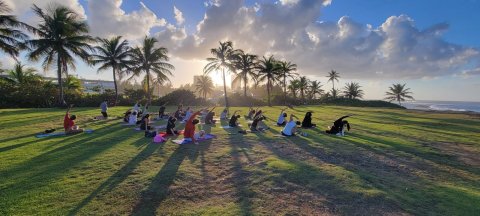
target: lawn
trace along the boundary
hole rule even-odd
[[[79,117],[77,124],[83,127],[94,129],[94,133],[60,137],[34,138],[35,134],[49,128],[62,128],[64,109],[0,109],[0,215],[123,215],[127,214],[140,215],[385,215],[480,215],[480,119],[479,115],[433,113],[393,109],[329,107],[298,107],[289,111],[301,116],[307,111],[314,110],[314,121],[320,128],[307,130],[308,136],[289,138],[275,137],[281,128],[271,126],[274,121],[265,121],[272,128],[265,133],[238,134],[238,129],[222,129],[219,124],[212,127],[201,125],[203,129],[219,137],[199,144],[177,145],[170,141],[160,144],[152,143],[152,138],[143,138],[143,133],[121,125],[120,119],[112,118],[105,121],[91,120],[100,113],[98,108],[77,108],[72,112]],[[338,117],[350,113],[357,115],[348,119],[353,129],[344,137],[327,135],[322,131]],[[264,108],[268,117],[276,119],[279,113],[279,107]],[[128,108],[119,107],[110,109],[111,116],[119,116]],[[241,124],[246,126],[247,122],[242,117]],[[247,108],[241,108],[244,115]]]

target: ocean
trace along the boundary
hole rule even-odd
[[[471,102],[449,101],[434,101],[420,100],[416,100],[418,101],[406,102],[402,102],[402,106],[406,107],[408,109],[428,110],[449,111],[454,111],[465,112],[469,111],[478,112],[480,113],[480,102]]]

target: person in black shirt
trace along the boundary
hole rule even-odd
[[[164,117],[165,115],[165,111],[166,107],[162,105],[159,109],[158,115],[159,113],[158,118],[160,119]]]
[[[302,123],[301,127],[304,128],[309,128],[316,127],[316,124],[312,124],[312,112],[307,112],[302,122]]]
[[[232,127],[237,127],[239,125],[238,120],[240,117],[240,115],[236,115],[236,113],[239,111],[235,111],[229,121],[229,126]]]
[[[140,129],[143,130],[151,130],[151,126],[148,124],[150,123],[149,120],[150,115],[148,114],[147,114],[141,119],[140,124]]]
[[[326,133],[331,134],[335,134],[339,135],[344,136],[344,133],[345,125],[348,131],[349,131],[350,129],[350,125],[348,121],[342,119],[348,118],[346,117],[351,117],[351,115],[347,115],[335,120],[332,127],[331,125],[327,131],[326,129]]]
[[[178,131],[176,130],[175,129],[176,126],[175,123],[177,119],[175,118],[176,117],[170,116],[167,122],[166,133],[170,135],[178,135]]]
[[[259,131],[263,131],[264,129],[265,128],[260,128],[258,127],[258,123],[266,119],[267,118],[262,115],[259,116],[253,120],[253,121],[250,125],[250,130],[253,132]]]

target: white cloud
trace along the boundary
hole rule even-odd
[[[84,8],[79,2],[78,0],[20,0],[4,0],[6,3],[12,10],[13,14],[17,15],[21,20],[30,24],[35,24],[38,18],[34,16],[31,9],[34,4],[43,9],[46,9],[49,5],[54,4],[60,4],[68,7],[83,17],[86,17]]]
[[[144,4],[140,2],[141,6],[141,9],[127,13],[121,9],[122,0],[88,0],[88,6],[90,10],[89,18],[89,22],[92,34],[101,37],[109,37],[115,35],[121,35],[126,38],[132,40],[139,39],[150,33],[150,30],[154,27],[163,26],[167,25],[165,19],[158,19],[156,15]]]
[[[280,59],[287,59],[298,64],[301,73],[309,75],[322,75],[333,69],[341,73],[343,77],[349,78],[382,79],[414,79],[435,77],[454,74],[456,71],[477,69],[475,62],[480,62],[480,53],[478,49],[453,44],[442,39],[442,34],[447,30],[448,25],[442,23],[423,30],[416,27],[413,19],[405,15],[389,17],[382,25],[375,27],[369,24],[361,24],[348,17],[341,17],[338,22],[319,22],[321,9],[332,2],[328,0],[323,1],[305,0],[280,0],[280,3],[265,3],[247,7],[242,0],[218,0],[209,2],[204,18],[197,25],[197,32],[186,36],[181,28],[166,28],[156,35],[164,45],[170,49],[175,56],[186,59],[204,59],[210,56],[209,50],[218,46],[218,41],[229,40],[233,41],[236,48],[240,48],[259,55],[273,54]]]
[[[183,24],[185,20],[183,16],[183,13],[178,9],[174,6],[174,16],[177,22],[177,25],[181,25]]]

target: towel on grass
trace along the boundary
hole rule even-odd
[[[228,125],[223,126],[221,127],[225,129],[236,128],[240,127],[243,125],[239,125],[236,127],[232,127]]]
[[[212,134],[207,134],[205,135],[204,136],[204,137],[197,139],[195,139],[199,142],[206,140],[212,139],[217,137],[216,136]],[[180,140],[173,140],[171,141],[177,144],[186,144],[191,142],[193,142],[188,140],[182,139],[178,139]]]
[[[152,126],[156,129],[166,129],[167,125],[159,125],[157,126]]]
[[[61,132],[52,133],[42,134],[38,134],[34,136],[37,138],[52,137],[61,136],[68,135],[63,131]],[[89,133],[93,133],[93,129],[86,129],[82,132],[89,134]],[[78,134],[80,134],[79,132]]]

